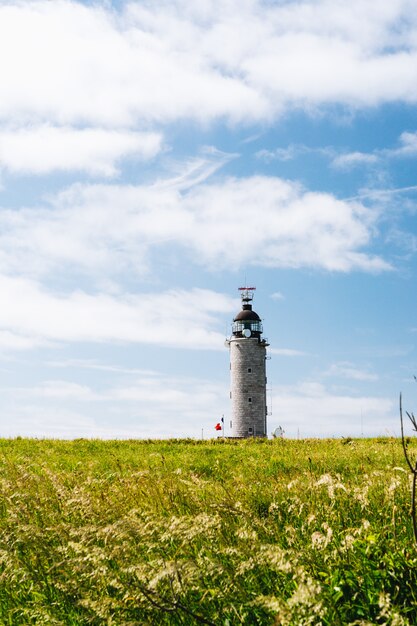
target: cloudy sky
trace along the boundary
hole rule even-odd
[[[0,12],[0,436],[72,437],[212,437],[219,417],[230,418],[228,350],[223,345],[239,306],[238,288],[246,283],[257,287],[254,304],[270,342],[268,376],[269,432],[282,425],[288,437],[398,434],[398,392],[409,410],[417,407],[417,310],[416,306],[417,242],[417,14],[414,0],[118,0],[98,2],[67,0],[2,0]]]

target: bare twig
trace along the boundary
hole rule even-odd
[[[405,459],[412,475],[412,508],[411,513],[413,528],[415,542],[417,546],[417,524],[416,501],[417,479],[417,459],[413,464],[408,453],[407,441],[404,435],[404,430],[402,406],[402,394],[400,394],[400,400],[399,404],[401,428],[401,437],[403,450]],[[412,425],[413,430],[417,432],[417,421],[413,413],[406,413]]]
[[[406,440],[404,434],[403,414],[402,409],[402,395],[400,392],[399,405],[400,416],[401,430],[401,437],[404,455],[407,463],[411,472],[413,473],[414,472],[414,468],[410,460],[408,453]]]

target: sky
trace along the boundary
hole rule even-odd
[[[399,432],[398,397],[410,411],[417,407],[417,316],[416,305],[417,245],[417,14],[414,0],[142,0],[135,1],[3,0],[0,4],[0,437],[77,438],[212,438],[222,414],[227,426],[231,411],[228,350],[224,343],[240,305],[238,287],[257,286],[253,306],[261,317],[268,342],[268,434],[282,426],[286,437],[398,436]]]

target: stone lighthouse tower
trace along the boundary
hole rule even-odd
[[[231,391],[232,408],[231,431],[231,436],[240,438],[257,437],[267,437],[266,374],[266,348],[269,344],[262,336],[263,329],[260,317],[252,308],[254,287],[243,287],[239,289],[242,301],[242,309],[234,318],[231,338],[225,342],[230,351]]]

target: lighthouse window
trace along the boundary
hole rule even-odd
[[[252,402],[252,398],[250,396],[248,399],[249,404],[250,403]]]
[[[233,333],[241,333],[247,328],[253,332],[263,333],[263,330],[261,322],[257,321],[253,321],[247,322],[235,321],[232,328]]]
[[[254,428],[250,427],[248,429],[248,434],[253,434],[253,429]]]
[[[252,373],[252,368],[248,368],[247,371],[248,373]]]

